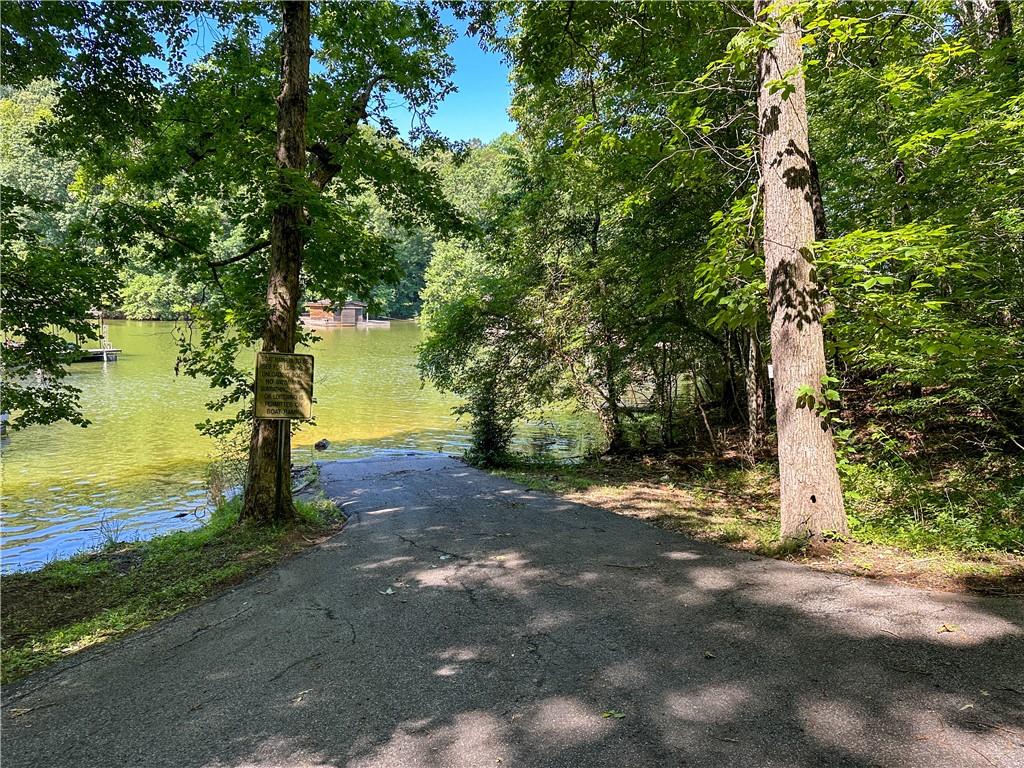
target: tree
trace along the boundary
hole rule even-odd
[[[694,398],[732,402],[731,387],[717,375],[729,367],[729,343],[706,328],[707,310],[694,299],[694,269],[712,212],[722,203],[731,180],[713,153],[702,151],[708,140],[702,106],[671,85],[695,79],[724,40],[722,18],[729,10],[713,4],[553,3],[514,6],[511,37],[505,42],[515,64],[513,110],[530,150],[526,157],[530,179],[521,209],[523,252],[541,261],[547,278],[545,318],[551,345],[556,350],[577,397],[598,413],[609,447],[620,449],[655,436],[670,445],[683,436],[676,423],[691,410],[678,407],[680,377],[705,379],[709,387],[684,387]]]
[[[419,352],[420,373],[441,390],[457,394],[462,402],[454,411],[470,417],[471,446],[467,457],[480,466],[500,466],[508,460],[516,420],[551,397],[553,384],[544,335],[539,333],[536,320],[543,312],[543,297],[538,295],[535,266],[510,247],[513,228],[508,219],[515,216],[516,206],[512,203],[523,191],[511,168],[521,160],[522,142],[505,135],[487,145],[472,144],[465,157],[444,167],[442,174],[446,190],[455,205],[472,225],[475,237],[451,238],[437,242],[426,274],[421,319],[425,333]]]
[[[687,96],[666,95],[667,84],[695,78],[729,35],[713,26],[726,9],[712,5],[669,5],[548,3],[502,5],[511,14],[507,37],[491,29],[491,39],[513,59],[515,90],[512,110],[519,123],[520,147],[507,159],[513,190],[489,205],[503,209],[481,250],[486,260],[513,268],[488,278],[487,296],[515,295],[516,302],[489,302],[481,317],[480,349],[495,352],[474,357],[476,373],[464,381],[483,381],[482,366],[530,360],[538,399],[571,398],[598,415],[610,450],[659,443],[674,447],[695,438],[690,428],[696,400],[734,403],[735,388],[720,377],[733,361],[733,340],[707,329],[708,308],[694,298],[694,270],[711,213],[724,203],[729,181],[710,152],[695,150],[690,140],[707,134],[679,135],[672,127],[700,115]],[[444,314],[424,312],[433,348],[442,344],[443,334],[433,335],[435,320]],[[443,292],[427,284],[431,303],[445,304]],[[515,307],[515,319],[496,314],[498,306]],[[467,356],[452,355],[451,363],[469,365]]]
[[[413,159],[414,142],[426,150],[445,145],[425,121],[451,87],[452,63],[445,50],[453,35],[426,2],[323,4],[312,15],[309,4],[28,3],[3,16],[6,72],[23,80],[47,74],[60,82],[56,122],[48,138],[83,154],[82,188],[107,215],[109,238],[125,245],[144,239],[153,244],[153,261],[174,273],[181,285],[203,282],[217,298],[192,318],[197,335],[184,337],[181,365],[185,373],[208,376],[225,390],[214,409],[237,406],[238,412],[204,426],[215,433],[247,423],[253,431],[244,517],[262,520],[273,518],[273,483],[278,441],[275,429],[253,422],[247,405],[253,374],[236,366],[237,353],[248,344],[285,352],[309,340],[296,325],[299,288],[336,301],[370,293],[379,282],[398,277],[391,243],[371,228],[363,194],[371,189],[395,221],[402,224],[434,224],[440,232],[457,232],[461,223],[440,191],[436,172]],[[406,141],[388,116],[387,96],[402,98],[420,119]],[[188,44],[209,13],[220,34],[212,47],[196,59]],[[309,77],[310,39],[317,39],[317,73]],[[285,514],[293,508],[286,488]]]
[[[756,12],[772,25],[777,34],[773,45],[760,53],[758,67],[758,106],[763,207],[763,248],[768,296],[779,454],[781,509],[781,534],[784,539],[817,536],[827,532],[847,533],[848,529],[830,425],[820,416],[818,407],[827,393],[824,342],[821,319],[821,291],[813,260],[815,225],[811,194],[811,175],[801,33],[793,11],[759,0]]]
[[[472,443],[468,458],[482,466],[499,466],[507,461],[516,421],[551,395],[543,339],[536,334],[530,317],[537,305],[532,281],[524,278],[500,251],[486,250],[478,243],[449,239],[439,244],[427,273],[422,320],[426,331],[419,353],[421,373],[441,390],[456,393],[463,401],[455,410],[460,415],[470,415]]]
[[[277,99],[277,187],[270,229],[270,265],[266,298],[269,314],[263,331],[262,351],[292,353],[295,349],[301,271],[303,258],[305,214],[299,180],[305,175],[307,118],[309,98],[309,70],[311,53],[310,10],[307,2],[283,2],[281,29],[281,89]],[[290,434],[276,423],[254,418],[249,456],[242,516],[254,519],[265,517],[271,508],[277,516],[291,517],[294,513],[291,497],[289,468],[287,489],[279,488],[282,483],[277,466],[278,453],[290,456]],[[275,495],[283,501],[275,506]]]
[[[989,45],[973,23],[951,24],[945,8],[917,5],[878,16],[873,9],[863,18],[827,15],[806,23],[807,39],[815,38],[808,58],[832,64],[810,67],[810,132],[819,163],[832,238],[815,246],[816,266],[828,285],[831,312],[826,339],[842,389],[857,406],[844,417],[862,422],[871,413],[871,431],[886,430],[920,455],[954,445],[1015,447],[1024,432],[1024,379],[1018,363],[1024,353],[1024,274],[1021,257],[1024,252],[1024,178],[1011,170],[1024,163],[1020,64],[1010,55],[1019,42],[1014,38]],[[831,54],[840,45],[844,56]]]

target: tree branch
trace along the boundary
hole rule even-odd
[[[256,242],[238,254],[224,259],[218,260],[204,259],[213,272],[215,280],[219,283],[216,269],[245,260],[260,251],[266,248],[271,244],[269,239],[263,239]],[[162,225],[154,221],[149,221],[149,227],[154,233],[163,238],[178,245],[196,255],[205,257],[205,252],[170,232]]]
[[[165,239],[178,245],[184,249],[196,255],[204,255],[203,251],[197,248],[192,244],[184,240],[170,232],[161,224],[153,220],[148,220],[147,223],[151,231],[155,234]]]
[[[360,122],[368,117],[368,105],[374,88],[388,78],[382,75],[378,75],[370,80],[367,84],[356,96],[351,107],[349,116],[345,120],[342,130],[331,146],[324,142],[317,142],[311,145],[309,150],[316,160],[316,166],[312,174],[312,180],[318,190],[323,190],[337,174],[342,169],[335,152],[342,147],[353,137]]]
[[[269,239],[264,239],[257,242],[238,254],[234,256],[219,260],[207,260],[207,264],[213,269],[229,265],[246,259],[258,252],[266,248],[271,244]]]

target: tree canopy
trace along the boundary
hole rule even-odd
[[[302,297],[341,301],[358,296],[397,316],[423,315],[421,371],[435,385],[458,395],[473,424],[475,460],[507,462],[517,421],[538,406],[569,400],[600,418],[608,450],[770,451],[775,428],[785,488],[801,486],[797,533],[843,535],[845,517],[833,475],[845,476],[882,444],[902,456],[954,451],[1014,453],[1024,442],[1024,151],[1020,2],[872,3],[802,0],[776,3],[508,2],[451,4],[482,43],[511,63],[513,133],[488,144],[450,142],[430,128],[430,117],[453,87],[452,30],[431,3],[19,3],[4,11],[4,397],[21,424],[84,419],[62,377],[67,335],[88,335],[91,309],[188,316],[179,363],[219,386],[207,432],[252,428],[250,483],[258,485],[277,439],[250,418],[251,373],[237,362],[242,348],[289,350],[310,340],[295,321]],[[814,489],[786,479],[786,465],[813,444],[817,460],[793,475],[813,477]],[[387,105],[402,101],[417,121],[404,135],[392,121]]]

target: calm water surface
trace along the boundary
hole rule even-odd
[[[115,321],[109,323],[109,338],[123,351],[117,362],[72,365],[70,381],[81,389],[84,412],[93,423],[86,429],[65,424],[30,428],[12,435],[2,443],[2,571],[34,569],[53,559],[96,546],[113,530],[123,539],[151,536],[158,532],[197,526],[207,511],[206,470],[215,450],[212,441],[197,434],[194,425],[207,417],[203,404],[215,393],[203,382],[174,375],[174,323]],[[294,462],[309,462],[314,442],[327,437],[332,446],[316,458],[353,458],[384,449],[414,449],[462,453],[468,442],[465,426],[450,413],[455,401],[419,383],[415,350],[421,335],[415,322],[396,322],[389,328],[320,330],[322,341],[315,345],[315,426],[306,427],[294,438]],[[570,456],[590,449],[594,439],[594,424],[567,411],[548,414],[521,426],[517,440],[522,448],[543,448]]]

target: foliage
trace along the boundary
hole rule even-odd
[[[460,411],[473,419],[475,459],[506,463],[515,423],[536,406],[568,399],[600,416],[608,449],[714,447],[744,416],[745,389],[766,379],[758,363],[765,313],[755,64],[777,37],[782,16],[801,23],[804,64],[765,86],[784,97],[806,80],[818,240],[806,250],[819,285],[829,365],[825,380],[805,383],[796,395],[836,428],[853,494],[879,430],[895,436],[901,457],[921,460],[964,450],[997,466],[1024,447],[1024,106],[1019,2],[1000,7],[1018,17],[1016,37],[977,4],[934,2],[905,4],[803,0],[778,3],[755,19],[748,4],[627,2],[455,4],[487,44],[512,62],[514,134],[486,145],[452,146],[430,131],[426,120],[452,87],[451,31],[427,2],[317,5],[306,176],[282,179],[274,162],[279,18],[262,4],[24,3],[5,14],[3,43],[10,90],[3,101],[5,238],[4,398],[26,421],[83,420],[72,390],[61,385],[65,336],[87,332],[85,313],[112,303],[120,274],[126,312],[187,315],[179,367],[220,387],[206,431],[222,436],[249,419],[250,374],[237,366],[240,350],[256,343],[266,325],[269,215],[283,199],[300,201],[306,214],[301,287],[310,298],[367,298],[389,315],[422,317],[426,331],[420,369],[437,387],[461,396]],[[420,120],[404,138],[388,116],[387,98],[399,98]],[[218,41],[199,55],[189,52],[198,28],[216,24]],[[974,527],[978,542],[994,542],[1003,520]],[[954,526],[931,521],[934,535],[955,536]],[[60,285],[60,302],[40,309]]]
[[[694,298],[717,310],[708,323],[714,328],[751,328],[764,321],[766,288],[763,263],[754,247],[754,236],[757,230],[756,190],[751,190],[748,196],[740,197],[732,201],[727,209],[716,211],[710,218],[711,227],[705,253],[705,260],[696,267],[697,285]]]
[[[468,399],[462,410],[489,424],[494,407],[486,396],[510,359],[520,366],[520,377],[504,391],[518,402],[549,402],[568,396],[602,416],[609,447],[685,444],[687,432],[673,426],[684,411],[705,425],[709,443],[728,430],[747,382],[758,380],[745,345],[757,341],[766,316],[754,95],[755,62],[778,36],[778,22],[752,16],[749,7],[691,3],[498,3],[475,8],[475,24],[512,61],[517,142],[503,159],[508,188],[486,196],[487,238],[464,258],[478,266],[454,281],[447,257],[428,271],[426,376]],[[1005,549],[1016,524],[1006,516],[960,524],[963,508],[955,503],[913,525],[896,524],[897,512],[870,523],[863,513],[924,484],[957,495],[948,452],[966,450],[997,475],[1010,471],[1002,458],[1024,447],[1022,225],[1024,149],[1019,35],[1001,40],[993,17],[966,14],[961,3],[872,4],[813,1],[775,4],[779,18],[792,15],[802,22],[805,65],[767,87],[786,96],[797,73],[808,82],[811,144],[822,200],[818,240],[809,251],[822,292],[829,370],[822,382],[807,382],[797,395],[834,427],[857,532],[887,530],[878,540],[912,547],[918,544]],[[871,436],[883,428],[901,436],[900,456],[917,463],[906,479],[859,493],[876,457]],[[939,479],[924,480],[920,467],[930,460]]]
[[[46,158],[32,141],[33,134],[53,123],[55,102],[51,83],[39,82],[26,89],[5,92],[0,100],[0,177],[4,179],[0,195],[4,232],[0,245],[3,273],[0,289],[0,331],[3,337],[0,358],[0,397],[4,411],[11,412],[13,429],[65,420],[84,426],[89,422],[79,410],[79,391],[65,381],[66,364],[77,357],[77,341],[97,338],[96,324],[89,319],[89,312],[115,301],[116,266],[112,264],[105,246],[108,242],[101,214],[69,191],[76,165],[71,157]]]
[[[844,474],[851,526],[855,537],[860,541],[894,545],[911,552],[957,552],[975,554],[1002,552],[1024,554],[1024,480],[1017,462],[997,454],[950,462],[929,469],[906,461],[888,450],[886,455],[849,465]]]
[[[121,287],[116,311],[129,319],[148,320],[174,320],[188,316],[191,309],[201,303],[201,289],[195,288],[191,291],[178,285],[172,276],[164,274],[146,274],[128,269],[121,277]]]
[[[434,241],[429,231],[421,228],[399,228],[389,224],[384,224],[385,235],[393,244],[397,268],[400,276],[396,282],[380,285],[371,293],[371,298],[385,316],[400,319],[407,319],[417,317],[422,305],[421,295],[425,285],[425,273],[433,255]]]
[[[823,63],[811,76],[811,131],[833,238],[817,246],[819,264],[835,303],[831,340],[843,364],[844,387],[865,386],[874,407],[895,416],[912,415],[917,427],[940,434],[955,420],[966,434],[989,431],[996,443],[1012,446],[1024,431],[1020,360],[1024,354],[1021,255],[1024,251],[1024,175],[1024,124],[1021,120],[1020,58],[1011,51],[1020,44],[1013,39],[989,43],[978,27],[993,21],[952,16],[945,5],[926,5],[881,15],[864,13],[852,34],[840,41],[819,37],[813,45]]]
[[[476,204],[485,234],[485,259],[504,268],[487,274],[486,296],[511,296],[508,315],[497,317],[498,304],[461,306],[462,314],[477,311],[478,345],[475,357],[455,356],[452,363],[463,366],[467,382],[478,383],[499,376],[495,369],[514,359],[530,382],[519,385],[548,402],[570,398],[600,415],[610,449],[623,449],[634,439],[672,445],[691,439],[679,429],[681,394],[695,391],[683,382],[697,376],[714,381],[726,362],[728,341],[708,327],[706,308],[694,299],[694,262],[707,235],[706,221],[723,201],[727,186],[715,182],[714,163],[671,134],[671,127],[688,108],[679,102],[667,116],[659,91],[663,84],[699,74],[716,38],[692,34],[692,23],[705,16],[722,20],[718,7],[592,4],[508,5],[509,35],[491,29],[492,41],[512,57],[515,87],[512,112],[519,122],[520,141],[502,146],[506,187],[485,192]],[[442,287],[452,281],[438,270],[428,272],[428,294],[440,305],[449,299]],[[427,332],[456,346],[453,335],[436,329],[432,320],[444,312],[423,312]],[[667,49],[681,42],[693,55],[683,58]],[[658,414],[651,429],[647,412]]]
[[[811,252],[823,290],[830,373],[797,392],[836,433],[856,546],[880,544],[909,550],[986,556],[1019,551],[1021,535],[1018,452],[1023,446],[1021,375],[1024,285],[1021,280],[1022,135],[1019,42],[996,40],[940,3],[907,8],[813,2],[787,7],[804,16],[812,137],[824,202],[821,237]],[[455,354],[448,366],[465,377],[463,396],[511,359],[529,357],[551,385],[532,392],[544,401],[572,392],[580,403],[605,415],[611,445],[620,434],[642,447],[654,447],[643,402],[665,401],[657,383],[692,371],[695,404],[719,398],[716,419],[726,418],[733,366],[749,363],[733,341],[763,324],[765,303],[758,188],[752,181],[758,144],[750,83],[753,59],[778,33],[765,22],[747,18],[738,35],[723,39],[722,7],[586,4],[506,5],[508,35],[490,18],[483,23],[514,63],[514,109],[523,145],[505,160],[513,191],[491,197],[490,209],[500,211],[485,250],[493,271],[477,274],[477,286],[460,284],[456,295],[516,296],[504,305],[461,304],[462,329],[478,324],[473,355]],[[447,274],[439,269],[427,289],[440,310],[425,314],[428,330],[440,329],[427,352],[436,359],[438,345],[461,351],[445,324]],[[744,532],[740,522],[725,522],[719,540],[756,540],[758,550],[773,553],[771,531]],[[905,441],[883,457],[874,436],[890,428]],[[488,423],[489,401],[470,398],[464,410]],[[511,334],[503,323],[533,323],[535,334]],[[650,364],[660,349],[663,368]],[[785,78],[770,88],[789,90]]]
[[[499,465],[506,459],[516,419],[525,415],[531,404],[539,401],[547,383],[543,375],[543,356],[533,332],[529,308],[511,281],[509,265],[500,263],[465,241],[448,241],[438,245],[427,273],[423,318],[427,333],[420,350],[420,369],[440,390],[458,393],[465,400],[456,411],[472,416],[473,459],[483,465]]]
[[[243,415],[246,389],[227,347],[251,345],[260,338],[267,319],[266,284],[270,214],[284,194],[299,194],[306,212],[303,284],[308,294],[341,302],[350,296],[371,296],[380,284],[398,279],[398,265],[390,239],[370,226],[368,192],[394,227],[434,227],[441,235],[459,231],[460,221],[441,191],[437,171],[413,156],[443,144],[425,122],[451,87],[452,61],[445,50],[453,34],[428,3],[366,3],[317,6],[312,33],[317,41],[310,90],[308,141],[311,159],[309,176],[281,185],[275,164],[279,19],[276,7],[253,4],[126,3],[112,4],[45,3],[24,5],[4,16],[5,71],[12,84],[25,84],[44,74],[57,80],[56,116],[39,140],[78,154],[76,193],[103,216],[111,248],[96,256],[111,277],[110,289],[129,252],[134,269],[127,273],[126,310],[132,313],[186,314],[207,345],[192,347],[184,334],[181,370],[227,385],[227,397],[213,400],[220,409],[234,403]],[[401,99],[420,120],[405,140],[388,115],[388,95]],[[83,300],[68,308],[69,317],[99,302],[99,288],[83,284]],[[217,27],[216,42],[196,55],[204,27]],[[60,413],[81,420],[71,399]],[[39,251],[42,262],[54,252]]]

